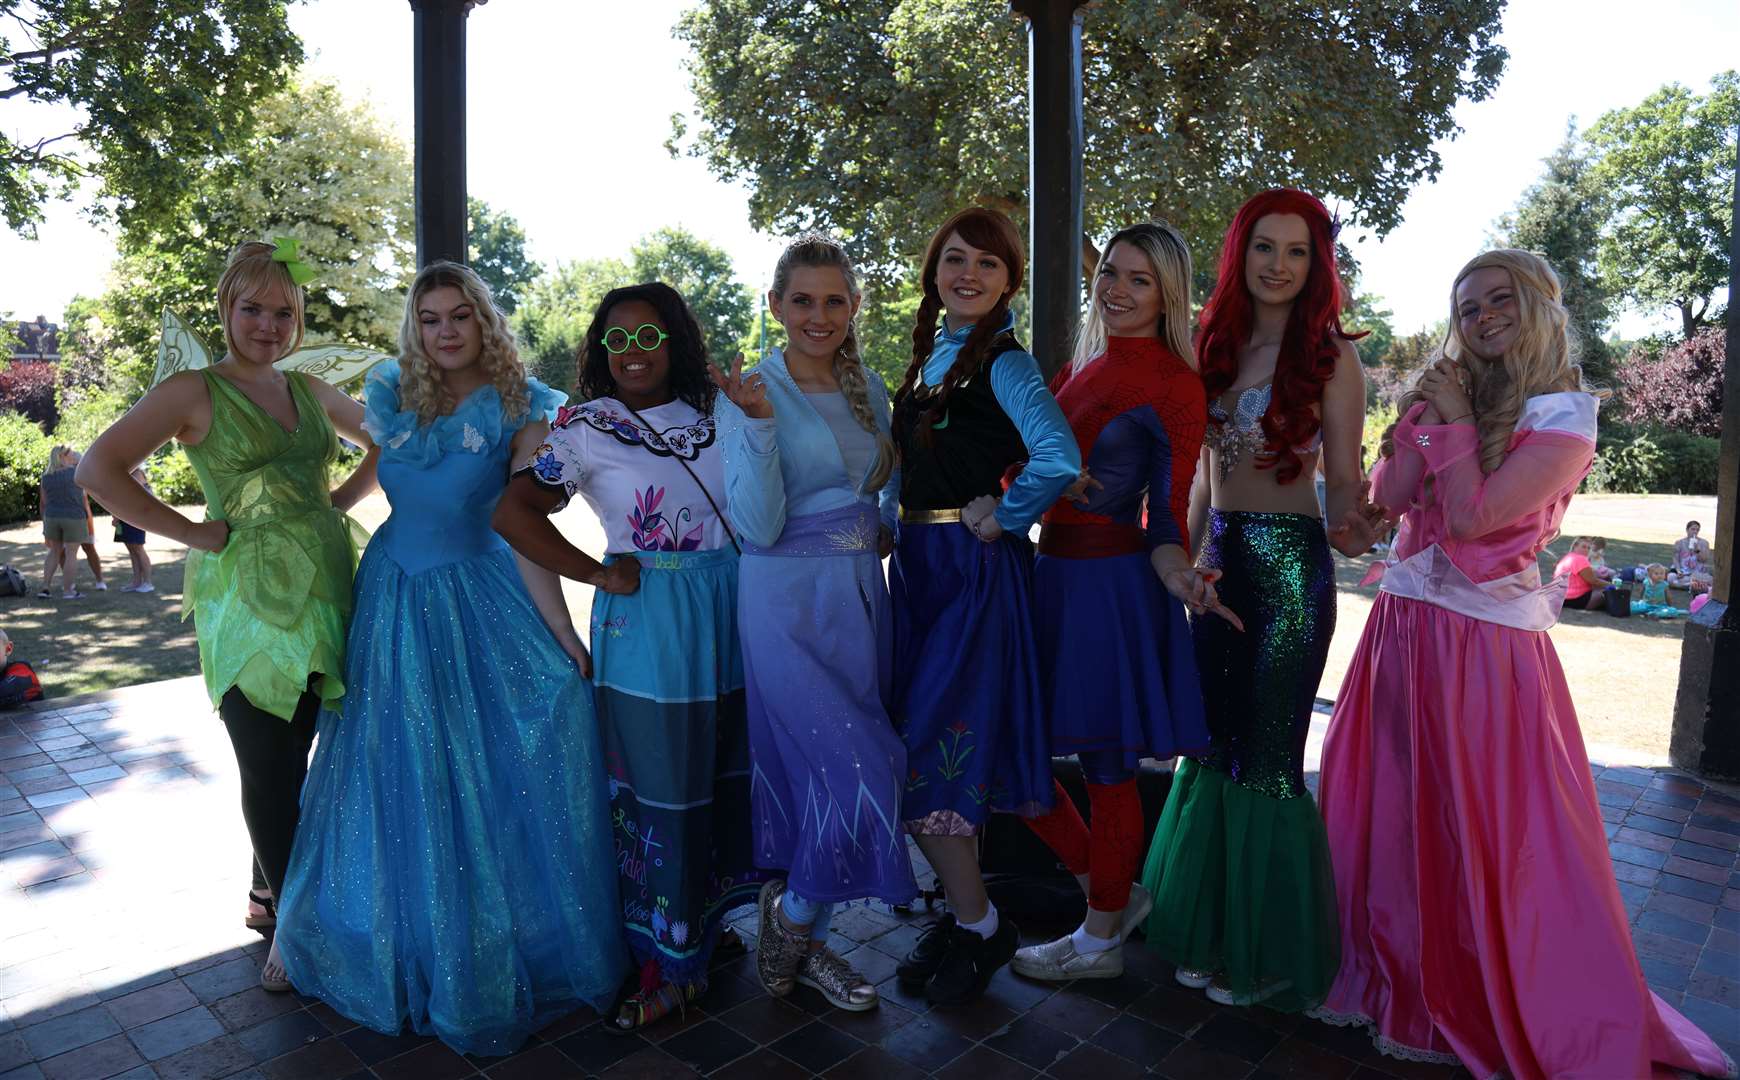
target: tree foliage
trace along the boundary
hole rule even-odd
[[[1616,372],[1621,401],[1621,418],[1632,424],[1655,426],[1696,435],[1719,437],[1723,402],[1724,331],[1716,327],[1705,327],[1689,339],[1657,350],[1645,345],[1636,346]]]
[[[1601,237],[1599,266],[1613,294],[1643,308],[1677,308],[1684,338],[1691,338],[1707,316],[1713,292],[1727,284],[1736,160],[1736,125],[1740,123],[1740,73],[1731,70],[1714,77],[1710,94],[1701,96],[1677,84],[1666,85],[1635,107],[1606,113],[1592,126],[1588,137],[1597,154],[1592,175],[1613,201],[1617,213]]]
[[[289,28],[284,0],[0,0],[0,100],[20,98],[33,104],[72,106],[79,117],[64,131],[38,138],[0,134],[0,212],[13,230],[32,237],[45,199],[67,195],[82,175],[98,179],[99,211],[112,212],[123,226],[167,216],[185,187],[198,181],[206,160],[241,143],[251,130],[254,107],[302,57],[302,46]]]
[[[722,249],[680,228],[662,228],[642,238],[630,251],[629,265],[632,282],[662,281],[681,293],[698,320],[712,360],[722,363],[730,361],[749,332],[755,304],[751,292],[737,279],[731,257]]]
[[[1354,343],[1357,354],[1363,366],[1370,368],[1380,364],[1396,340],[1392,322],[1393,312],[1382,306],[1382,297],[1349,289],[1350,300],[1342,316],[1343,326],[1351,333],[1362,333],[1366,335]]]
[[[0,413],[18,413],[36,423],[45,431],[52,430],[58,420],[56,400],[57,365],[49,362],[0,361]]]
[[[512,314],[517,308],[524,290],[543,273],[542,267],[528,257],[525,250],[526,236],[523,228],[516,218],[505,212],[496,211],[481,200],[472,197],[468,201],[468,262],[490,288],[498,307],[506,314]]]
[[[140,222],[123,230],[107,291],[68,325],[71,337],[87,333],[105,349],[105,366],[120,379],[116,389],[136,395],[151,372],[164,307],[176,309],[218,350],[223,340],[215,305],[215,286],[232,247],[243,240],[290,236],[299,239],[303,259],[318,271],[305,293],[308,341],[340,340],[395,350],[403,296],[414,254],[409,153],[365,107],[347,104],[332,84],[291,85],[258,103],[256,132],[244,143],[203,162],[200,175],[183,190],[166,224]]]
[[[1397,225],[1406,193],[1440,171],[1434,142],[1457,133],[1451,110],[1460,99],[1480,100],[1492,92],[1507,55],[1497,40],[1502,0],[1446,0],[1430,5],[1394,0],[1333,8],[1300,0],[1253,5],[1237,0],[1189,4],[1095,4],[1084,15],[1086,233],[1101,236],[1133,221],[1164,217],[1192,238],[1197,260],[1212,265],[1213,247],[1236,205],[1255,190],[1277,184],[1302,186],[1343,205],[1347,217],[1382,234]],[[801,0],[705,0],[684,15],[675,33],[692,48],[690,71],[701,123],[692,133],[678,120],[669,146],[702,157],[717,175],[749,182],[752,223],[781,234],[815,226],[845,237],[864,268],[885,281],[902,273],[937,222],[969,202],[993,206],[1025,219],[1028,178],[1026,30],[1004,0],[863,0],[850,4],[817,4]]]
[[[1610,371],[1602,336],[1610,320],[1609,291],[1597,262],[1602,230],[1610,215],[1610,199],[1594,174],[1592,157],[1571,129],[1557,149],[1542,161],[1545,167],[1541,179],[1525,191],[1516,208],[1498,221],[1499,243],[1543,254],[1557,273],[1563,286],[1563,296],[1586,376],[1603,381]]]
[[[563,263],[528,286],[512,321],[522,359],[529,373],[551,386],[573,395],[578,379],[577,354],[600,300],[610,289],[633,282],[627,264],[619,260],[609,259]]]

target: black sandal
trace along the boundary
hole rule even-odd
[[[276,923],[275,897],[260,895],[250,888],[248,895],[250,910],[244,920],[245,926],[251,929],[260,930],[274,928]],[[264,910],[264,915],[254,915],[251,909],[256,906]]]

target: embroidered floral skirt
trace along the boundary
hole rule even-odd
[[[891,713],[907,749],[907,775],[901,815],[910,831],[922,834],[972,835],[993,810],[1030,816],[1050,809],[1052,787],[1049,748],[1041,700],[1032,611],[1033,551],[1027,539],[1006,535],[987,545],[960,524],[902,524],[889,578],[894,614],[894,691]]]
[[[730,548],[703,551],[641,553],[640,588],[628,596],[595,593],[591,627],[597,709],[604,746],[624,924],[630,947],[646,981],[702,984],[726,912],[752,901],[764,875],[754,867],[749,808],[749,760],[743,667],[735,628],[738,558]]]

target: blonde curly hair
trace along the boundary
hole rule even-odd
[[[1482,473],[1491,474],[1502,465],[1527,398],[1556,391],[1579,390],[1605,398],[1606,392],[1587,386],[1577,359],[1558,275],[1540,254],[1518,249],[1495,249],[1472,258],[1458,273],[1451,287],[1449,328],[1445,340],[1425,366],[1428,371],[1440,356],[1448,358],[1461,369],[1474,412]],[[1514,286],[1519,317],[1516,339],[1498,362],[1480,358],[1461,334],[1455,293],[1463,280],[1476,271],[1490,266],[1506,270]],[[1404,416],[1415,403],[1425,399],[1416,384],[1398,400],[1398,413]],[[1380,452],[1386,457],[1393,455],[1393,425],[1385,433]]]
[[[448,391],[436,365],[423,348],[418,313],[421,299],[436,288],[455,287],[472,308],[481,330],[481,349],[478,362],[501,397],[505,415],[515,419],[524,417],[530,410],[528,384],[512,331],[494,302],[489,287],[472,269],[460,264],[444,260],[431,263],[419,272],[408,291],[400,334],[400,403],[405,409],[415,412],[421,425],[451,412],[459,401]]]

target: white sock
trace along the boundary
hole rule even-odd
[[[987,912],[981,919],[975,922],[957,922],[960,928],[977,934],[981,937],[987,939],[994,935],[998,930],[1000,922],[997,910],[993,904],[987,901]]]
[[[1119,944],[1119,940],[1115,937],[1111,938],[1100,938],[1088,933],[1084,924],[1071,934],[1071,939],[1076,953],[1084,955],[1108,950]]]

